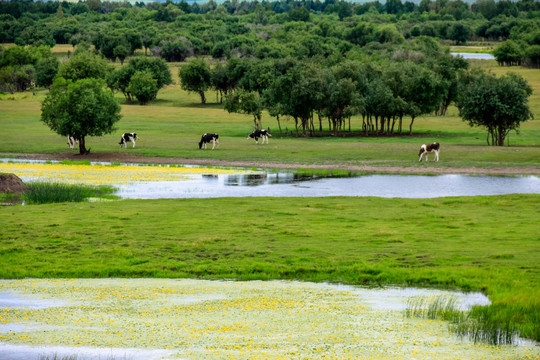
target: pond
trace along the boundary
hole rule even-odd
[[[387,287],[373,289],[351,286],[290,281],[218,281],[183,279],[28,279],[0,281],[0,359],[38,360],[40,356],[75,356],[79,359],[141,360],[173,358],[178,359],[367,359],[456,359],[487,359],[540,357],[540,348],[531,343],[505,346],[477,345],[452,333],[447,322],[407,317],[404,310],[410,300],[451,296],[455,298],[460,309],[467,310],[472,306],[489,304],[489,300],[481,293],[463,293],[429,289]],[[25,300],[15,306],[11,297]]]
[[[188,167],[181,166],[118,165],[104,164],[82,165],[36,162],[0,162],[0,172],[13,172],[24,181],[55,181],[68,183],[116,186],[118,197],[126,199],[195,198],[230,197],[297,197],[346,196],[361,196],[417,198],[427,198],[455,196],[499,195],[517,193],[540,193],[540,178],[535,176],[500,177],[455,175],[425,176],[401,175],[374,175],[343,177],[322,176],[257,170],[208,168],[192,166]]]
[[[495,58],[492,54],[484,53],[467,53],[455,52],[450,53],[454,56],[460,56],[464,58],[465,59],[471,59],[490,60],[494,60]]]

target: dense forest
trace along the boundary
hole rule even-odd
[[[74,81],[87,77],[102,78],[111,90],[123,93],[127,102],[147,103],[155,99],[160,88],[173,82],[166,63],[189,61],[179,71],[183,89],[201,94],[201,103],[206,103],[205,92],[213,88],[227,111],[253,115],[254,127],[261,127],[261,114],[264,109],[279,120],[281,115],[295,119],[297,135],[313,135],[327,131],[336,135],[350,130],[350,116],[361,115],[363,134],[390,135],[404,130],[403,118],[409,119],[407,133],[412,133],[415,117],[431,113],[444,114],[449,105],[458,101],[461,74],[469,67],[462,58],[449,55],[447,44],[465,44],[469,41],[495,41],[499,43],[493,53],[500,65],[540,67],[540,3],[532,0],[509,1],[479,0],[469,3],[458,0],[423,0],[419,3],[397,0],[361,3],[329,0],[322,1],[226,1],[222,3],[155,2],[151,3],[103,2],[96,0],[69,2],[24,0],[0,2],[0,41],[20,45],[2,50],[0,61],[0,86],[2,91],[23,91],[34,86],[50,87],[57,76]],[[56,44],[73,44],[77,49],[68,61],[60,64],[49,49]],[[104,62],[119,62],[123,65],[114,69]],[[515,128],[513,123],[498,132]],[[473,74],[468,79],[481,79]]]

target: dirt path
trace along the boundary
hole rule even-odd
[[[441,167],[429,167],[418,165],[407,167],[376,165],[367,162],[353,165],[349,164],[311,164],[245,161],[230,161],[215,159],[192,159],[176,157],[147,157],[129,153],[111,152],[94,152],[84,156],[67,151],[55,154],[0,153],[0,157],[12,157],[20,159],[43,160],[51,160],[60,161],[64,160],[79,161],[89,161],[135,163],[155,163],[234,167],[293,169],[303,168],[314,169],[342,170],[396,174],[420,174],[424,173],[435,174],[460,174],[483,175],[540,175],[540,166],[508,167],[493,167],[485,168],[471,167],[463,168]]]

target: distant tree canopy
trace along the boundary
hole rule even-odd
[[[314,1],[310,0],[290,1],[241,2],[227,0],[219,5],[212,1],[206,3],[179,1],[136,3],[93,0],[86,2],[0,1],[0,41],[26,45],[43,45],[91,43],[97,52],[109,60],[124,59],[142,48],[147,55],[149,50],[168,61],[182,61],[189,56],[212,56],[216,58],[249,56],[260,58],[293,56],[299,58],[336,53],[345,54],[355,46],[366,47],[373,43],[392,44],[421,36],[428,36],[461,44],[471,40],[524,41],[527,46],[540,45],[540,1],[478,0],[472,3],[456,0],[435,1],[423,0],[419,2],[397,0],[373,1],[362,3],[339,1]]]

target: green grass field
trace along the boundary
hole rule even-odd
[[[485,291],[494,303],[488,316],[494,321],[511,321],[519,325],[522,336],[540,340],[539,195],[511,195],[505,196],[419,200],[360,198],[250,198],[232,199],[132,201],[0,207],[0,253],[2,278],[41,277],[179,277],[265,279],[278,278],[368,284],[394,284],[428,286]],[[540,156],[540,71],[521,68],[498,68],[494,61],[472,62],[499,74],[510,70],[522,74],[534,89],[530,105],[536,119],[522,124],[519,135],[511,132],[508,147],[486,147],[486,130],[470,127],[458,117],[457,109],[451,108],[445,117],[426,116],[415,120],[414,134],[392,137],[304,138],[280,137],[276,120],[265,115],[262,126],[271,128],[273,134],[269,145],[257,145],[245,137],[253,130],[251,117],[224,112],[212,93],[207,94],[210,104],[201,107],[198,95],[181,91],[177,77],[180,64],[170,64],[176,83],[160,91],[157,101],[147,106],[127,105],[118,93],[123,117],[113,135],[87,139],[86,145],[93,152],[130,152],[145,156],[175,157],[255,162],[271,162],[298,165],[389,165],[403,168],[414,167],[426,172],[434,168],[538,168]],[[39,90],[35,96],[30,93],[0,95],[0,153],[56,153],[68,151],[66,139],[50,131],[40,120],[40,104],[47,90]],[[441,162],[418,165],[418,145],[437,140],[442,144]],[[197,142],[204,131],[220,133],[221,147],[215,151],[198,151]],[[141,138],[135,149],[119,149],[120,133],[136,131]],[[294,130],[294,122],[283,119],[282,129]],[[361,118],[352,119],[353,130],[359,130]]]
[[[535,119],[522,124],[519,135],[512,131],[508,139],[510,147],[486,147],[486,130],[479,128],[471,128],[459,118],[457,108],[451,108],[445,117],[428,116],[415,119],[414,136],[405,135],[392,137],[300,138],[280,135],[276,119],[269,116],[263,117],[263,126],[271,128],[273,135],[269,145],[257,146],[246,138],[253,128],[253,122],[251,116],[227,113],[217,101],[214,92],[207,93],[209,104],[205,106],[199,104],[199,95],[183,92],[178,84],[178,63],[169,64],[176,82],[159,92],[157,101],[147,106],[126,105],[122,95],[116,94],[122,105],[122,117],[115,133],[101,137],[88,137],[86,143],[92,152],[130,152],[145,156],[180,157],[194,159],[214,159],[236,161],[270,162],[296,164],[380,165],[406,167],[418,166],[418,148],[422,143],[437,141],[442,144],[441,162],[429,166],[457,168],[472,167],[483,168],[516,166],[537,166],[540,158],[540,98],[540,71],[521,68],[498,68],[493,61],[482,61],[483,67],[488,63],[492,71],[499,73],[513,70],[523,75],[535,90],[530,103]],[[56,153],[68,150],[66,140],[53,132],[40,121],[40,103],[45,97],[47,90],[40,90],[35,97],[30,93],[0,95],[0,105],[2,136],[0,140],[0,152],[15,153]],[[197,143],[204,132],[216,132],[220,134],[221,145],[219,151],[199,151]],[[120,149],[118,144],[120,135],[125,132],[137,132],[141,139],[135,149]],[[282,119],[282,130],[294,131],[294,120]],[[361,117],[352,118],[352,131],[358,131],[361,127]],[[408,128],[409,119],[405,119],[404,127]]]
[[[5,266],[0,269],[0,278],[165,277],[259,279],[293,279],[361,284],[395,284],[484,291],[498,307],[517,310],[510,314],[514,321],[523,324],[522,335],[539,339],[540,279],[538,256],[538,207],[540,195],[511,195],[506,196],[427,199],[335,198],[242,198],[124,201],[97,203],[68,203],[45,205],[1,207],[0,260]]]

